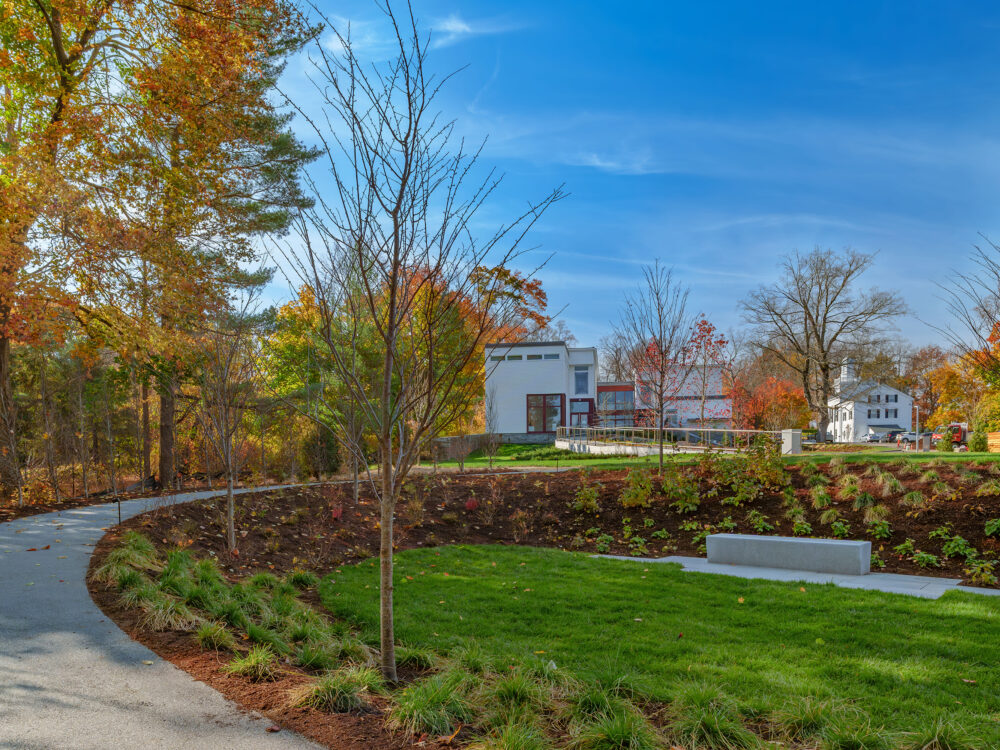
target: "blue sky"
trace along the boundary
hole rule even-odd
[[[430,66],[445,72],[467,65],[441,98],[442,108],[469,138],[489,137],[483,159],[507,175],[501,193],[483,219],[507,218],[560,183],[572,194],[548,213],[533,238],[552,259],[540,274],[551,301],[583,344],[595,344],[616,317],[622,295],[636,284],[639,267],[660,257],[691,289],[691,304],[724,329],[740,325],[738,302],[751,287],[774,280],[780,255],[819,246],[880,253],[867,283],[899,290],[923,320],[942,320],[945,313],[934,284],[952,267],[963,267],[979,232],[1000,238],[997,204],[1000,182],[1000,6],[976,2],[844,2],[824,5],[796,2],[446,2],[414,0],[416,15],[435,40]],[[372,2],[337,1],[324,6],[342,22],[349,19],[358,48],[375,59],[388,48],[383,20]],[[940,337],[916,317],[899,322],[902,334],[918,345]],[[284,84],[292,92],[303,90],[299,67],[291,65]]]

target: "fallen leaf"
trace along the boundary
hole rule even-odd
[[[745,600],[744,597],[739,597],[738,599],[738,603],[742,604]]]
[[[963,678],[962,677],[962,681],[968,684],[976,684],[976,680]]]
[[[271,725],[266,728],[266,732],[271,733],[276,733],[281,731],[281,727],[277,725]]]
[[[683,632],[679,632],[677,638],[680,639],[683,637]]]
[[[154,661],[150,660],[144,660],[143,659],[142,664],[147,665],[152,665]]]
[[[50,549],[50,545],[46,545],[43,547],[39,549],[43,550],[47,550]]]
[[[37,548],[29,548],[25,551],[38,551]]]
[[[634,618],[634,621],[637,622],[641,622],[643,621],[642,618]]]

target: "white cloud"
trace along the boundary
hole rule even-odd
[[[522,22],[515,22],[499,19],[487,19],[467,20],[454,13],[446,17],[431,22],[431,46],[437,48],[449,46],[475,36],[496,35],[518,30],[526,25]]]

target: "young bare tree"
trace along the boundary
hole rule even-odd
[[[490,384],[487,389],[484,407],[484,426],[486,437],[483,450],[489,461],[489,469],[493,469],[494,460],[498,451],[500,441],[499,424],[499,407],[497,403],[497,389],[495,384]]]
[[[257,371],[253,349],[257,320],[253,313],[254,295],[247,294],[237,309],[220,313],[214,325],[203,334],[204,349],[201,364],[201,408],[199,412],[205,437],[211,444],[225,474],[227,511],[227,543],[230,553],[236,549],[234,488],[245,455],[244,444],[250,436],[249,422],[244,418],[257,399]]]
[[[829,424],[828,402],[835,395],[835,376],[845,359],[863,360],[882,347],[886,330],[896,318],[906,312],[905,305],[895,292],[872,288],[866,291],[856,289],[862,275],[871,267],[875,256],[849,249],[839,253],[818,248],[807,254],[795,253],[784,258],[781,264],[782,276],[776,284],[760,286],[741,302],[745,318],[754,328],[754,344],[759,350],[769,352],[797,374],[818,427],[818,440],[825,441]]]
[[[395,34],[396,56],[384,64],[361,64],[348,34],[324,18],[337,44],[316,44],[311,53],[311,73],[323,115],[313,120],[299,107],[324,145],[328,187],[313,186],[318,205],[301,216],[298,241],[282,248],[301,280],[314,291],[321,318],[321,331],[334,373],[364,429],[352,434],[345,423],[337,425],[351,455],[367,471],[363,444],[355,435],[372,435],[377,446],[379,477],[366,473],[380,508],[380,664],[386,680],[396,682],[393,607],[393,536],[395,508],[406,476],[432,441],[482,398],[483,347],[493,332],[514,324],[518,308],[516,296],[505,294],[511,262],[520,255],[525,234],[562,192],[559,188],[483,239],[472,223],[501,180],[490,171],[481,182],[473,177],[480,150],[470,151],[452,138],[454,127],[435,113],[435,98],[449,77],[438,78],[427,69],[428,39],[420,35],[411,12],[401,16],[384,6],[386,21]],[[374,368],[358,368],[359,339],[364,335],[364,347],[376,347],[379,360]],[[344,411],[330,406],[327,410],[339,423],[345,420]]]
[[[636,408],[651,411],[653,426],[657,427],[659,470],[662,474],[667,412],[690,373],[691,364],[687,360],[687,344],[690,327],[686,309],[689,290],[674,279],[672,271],[664,268],[657,259],[653,266],[643,266],[643,279],[637,291],[627,296],[615,334],[616,338],[624,344],[629,355],[629,368],[636,376]]]
[[[973,270],[968,272],[952,271],[950,279],[940,284],[948,310],[954,319],[952,323],[937,327],[949,340],[958,354],[974,365],[985,381],[994,387],[1000,385],[1000,246],[984,236],[985,246],[976,245],[971,258]]]

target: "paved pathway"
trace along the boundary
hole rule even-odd
[[[784,569],[711,563],[706,558],[679,556],[671,556],[660,558],[639,558],[627,556],[600,555],[604,557],[650,563],[679,563],[685,571],[726,575],[754,579],[795,582],[818,583],[832,583],[842,587],[872,590],[935,599],[952,590],[963,591],[990,596],[1000,596],[1000,590],[962,586],[959,579],[884,573],[872,573],[862,576],[841,575]]]
[[[38,515],[0,524],[0,748],[78,750],[103,748],[183,748],[296,750],[319,747],[290,732],[265,733],[270,723],[259,716],[249,715],[208,686],[197,681],[132,640],[102,613],[90,599],[84,579],[93,548],[106,529],[117,522],[117,505],[112,503]],[[130,517],[160,504],[181,502],[220,494],[216,492],[200,492],[122,502],[122,518]]]

